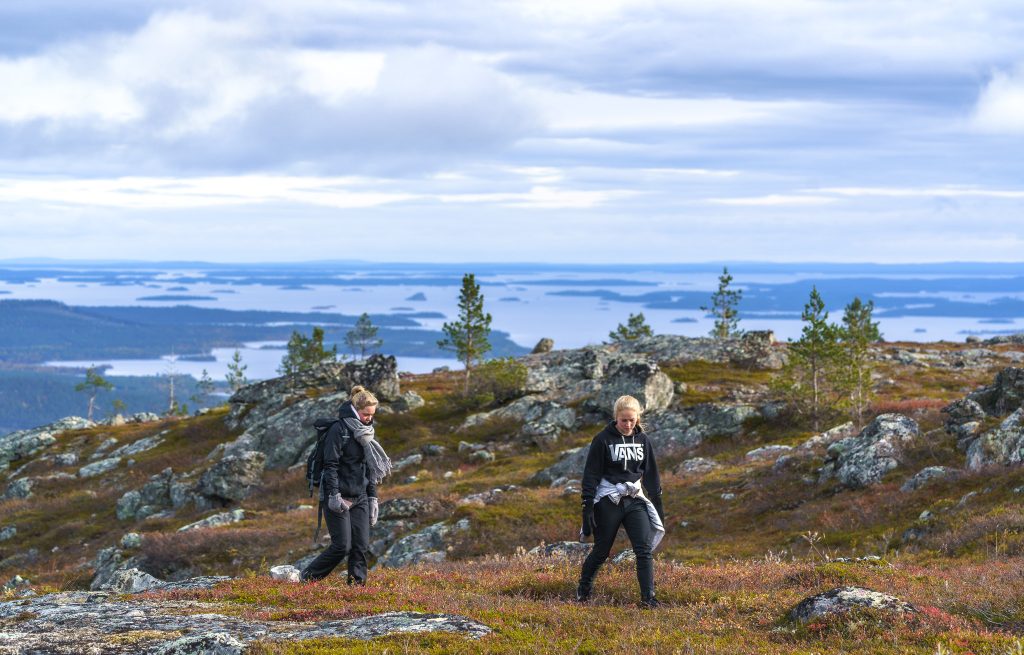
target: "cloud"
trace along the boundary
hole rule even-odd
[[[813,189],[812,192],[831,194],[850,197],[854,196],[895,197],[969,197],[1011,199],[1024,199],[1024,190],[1002,189],[991,189],[962,186],[937,186],[935,187],[839,187]]]
[[[838,199],[826,196],[800,195],[771,194],[766,196],[727,198],[717,198],[707,199],[708,203],[713,204],[735,206],[808,206],[829,204],[834,202]]]
[[[975,130],[985,133],[1017,135],[1024,134],[1024,64],[1009,72],[996,71],[978,97],[970,123]]]

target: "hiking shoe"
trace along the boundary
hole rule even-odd
[[[661,603],[654,597],[652,597],[640,600],[640,604],[641,608],[646,609],[655,609],[661,607]]]
[[[590,600],[592,588],[581,584],[579,584],[576,590],[575,598],[576,602],[585,603]]]

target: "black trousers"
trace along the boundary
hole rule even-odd
[[[366,496],[362,496],[346,511],[340,513],[332,512],[324,501],[323,509],[324,517],[331,539],[330,545],[315,559],[311,562],[303,572],[304,579],[318,580],[327,577],[341,561],[347,557],[347,582],[361,584],[365,583],[367,572],[366,553],[368,552],[370,528],[369,521],[369,503]]]
[[[632,545],[636,558],[636,571],[642,599],[654,598],[654,584],[653,561],[651,546],[653,533],[646,503],[642,500],[628,497],[615,504],[606,496],[595,504],[594,512],[596,523],[593,548],[583,564],[579,586],[589,591],[599,568],[606,560],[616,537],[620,526],[624,527]]]

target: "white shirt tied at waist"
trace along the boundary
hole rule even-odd
[[[651,547],[652,552],[656,549],[665,534],[665,528],[653,504],[643,493],[641,481],[612,484],[602,477],[595,492],[594,504],[598,503],[602,498],[606,497],[617,506],[622,499],[628,497],[640,499],[645,503],[648,515],[650,519],[653,533]]]

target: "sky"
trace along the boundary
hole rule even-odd
[[[665,262],[742,261],[913,262],[1024,261],[1024,6],[1013,0],[891,0],[522,1],[256,0],[6,0],[0,4],[0,260],[27,257],[254,262],[356,259],[375,261]]]

